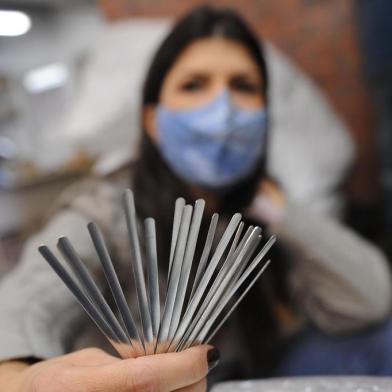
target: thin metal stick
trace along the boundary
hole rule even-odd
[[[263,273],[268,266],[272,260],[268,260],[259,272],[248,286],[241,296],[238,299],[230,310],[221,321],[211,334],[204,341],[202,340],[205,344],[208,344],[225,322],[232,313],[247,294],[251,288],[252,288],[255,283]]]
[[[256,241],[258,241],[258,235],[261,229],[257,227],[253,229],[251,234],[238,254],[234,262],[228,272],[223,278],[221,282],[215,291],[213,297],[209,295],[205,299],[198,313],[194,318],[190,326],[187,331],[187,335],[184,339],[191,342],[197,335],[200,330],[221,298],[227,287],[231,281],[231,279],[235,272],[236,266],[243,262],[247,254],[250,256],[249,251],[253,246]]]
[[[87,226],[93,243],[100,261],[103,268],[106,279],[110,288],[120,314],[132,343],[133,339],[137,341],[139,345],[143,345],[135,323],[131,313],[119,280],[114,268],[112,261],[104,240],[102,232],[94,222],[90,222]]]
[[[151,317],[148,303],[145,279],[143,269],[136,219],[136,214],[133,194],[131,190],[127,189],[124,194],[123,199],[126,221],[128,231],[130,247],[131,262],[136,289],[139,308],[143,331],[144,343],[146,342],[153,343],[153,337]]]
[[[86,267],[81,260],[67,237],[61,237],[58,241],[58,248],[71,268],[79,282],[86,292],[91,301],[95,303],[112,328],[115,333],[121,340],[131,344],[122,327],[113,313],[95,282]]]
[[[174,216],[173,221],[172,235],[170,253],[169,262],[168,277],[168,281],[170,276],[170,275],[176,246],[181,219],[181,218],[185,204],[185,199],[180,197],[176,199],[175,206]]]
[[[120,344],[123,343],[116,335],[109,324],[105,319],[100,312],[83,291],[79,287],[74,279],[62,265],[58,259],[48,247],[42,244],[38,249],[41,254],[44,258],[70,291],[89,316],[101,331],[108,339],[111,342],[115,341]]]
[[[186,205],[183,212],[179,230],[178,238],[173,261],[172,269],[169,280],[166,299],[158,339],[158,343],[166,343],[168,339],[169,331],[175,302],[176,294],[179,282],[186,245],[192,213],[193,207],[190,205]]]
[[[195,202],[194,210],[190,227],[186,245],[185,253],[182,265],[175,301],[171,323],[170,325],[168,338],[172,339],[178,326],[181,315],[190,273],[191,269],[201,223],[206,201],[200,199]]]
[[[177,330],[174,339],[175,341],[179,341],[189,325],[203,295],[214,272],[228,244],[241,220],[241,214],[238,213],[233,215],[226,229],[206,270],[194,294],[194,296],[190,302],[187,309]]]
[[[261,262],[277,238],[273,235],[254,257],[261,241],[261,228],[250,226],[243,235],[244,223],[239,213],[233,215],[218,243],[216,250],[212,252],[218,221],[218,214],[213,214],[192,285],[190,279],[206,201],[198,199],[194,206],[186,205],[184,198],[178,198],[175,204],[171,237],[168,275],[163,312],[160,306],[159,273],[155,219],[151,218],[144,219],[145,273],[138,230],[138,224],[133,193],[129,189],[124,192],[123,203],[129,241],[132,271],[137,295],[138,309],[142,327],[139,331],[132,315],[101,231],[95,223],[91,222],[87,227],[121,318],[117,319],[94,279],[68,239],[64,237],[60,238],[57,245],[71,269],[65,268],[47,246],[40,246],[39,251],[95,323],[123,358],[170,351],[180,351],[193,345],[210,341],[269,265],[270,259],[259,269]]]
[[[263,258],[270,248],[270,247],[274,241],[274,239],[268,244],[266,244],[260,252],[256,255],[254,259],[249,265],[248,262],[260,241],[260,236],[255,238],[252,245],[250,245],[249,249],[245,254],[243,264],[248,266],[243,274],[239,279],[234,278],[237,273],[236,270],[232,278],[228,280],[226,287],[219,296],[217,295],[214,299],[215,304],[210,302],[210,309],[206,309],[205,313],[208,314],[208,317],[204,316],[204,322],[202,319],[192,332],[192,336],[183,344],[183,348],[190,347],[194,341],[199,341],[201,336],[207,328],[209,329],[224,307],[255,268]]]
[[[238,227],[230,249],[228,254],[226,260],[230,258],[234,252],[236,248],[242,232],[244,226],[244,222],[241,222]]]
[[[234,271],[234,272],[228,284],[227,285],[227,291],[229,291],[232,286],[239,280],[242,275],[243,271],[246,269],[249,264],[248,262],[254,254],[259,245],[261,241],[262,236],[258,234],[257,238],[255,238],[254,242],[250,247],[245,255],[243,260]]]
[[[206,324],[211,326],[214,321],[218,316],[230,299],[244,282],[264,257],[276,241],[276,237],[272,236],[263,247],[253,260],[248,266],[245,271],[238,280],[232,279],[232,283],[228,285],[227,289],[225,291],[221,296],[218,304],[209,318]],[[198,339],[194,337],[192,341],[188,341],[186,345],[187,347],[191,345],[195,340],[201,340],[200,335],[202,334],[201,332]],[[207,328],[205,325],[203,329]]]
[[[276,241],[276,236],[272,235],[269,239],[264,245],[257,255],[255,256],[253,260],[249,265],[245,263],[239,266],[235,272],[231,282],[228,287],[229,292],[235,284],[236,285],[239,280],[244,278],[246,271],[253,268],[257,265],[259,261],[261,261],[268,252],[272,246]],[[252,255],[254,251],[257,248],[261,238],[259,235],[259,242],[255,243],[255,248],[251,251]],[[246,267],[245,273],[244,271]]]
[[[243,248],[252,234],[254,230],[254,226],[249,226],[238,246],[231,254],[229,253],[224,263],[218,273],[206,297],[204,302],[208,303],[211,298],[215,293],[217,289],[237,258]],[[200,311],[203,311],[202,307]],[[239,228],[242,225],[240,224]],[[238,234],[238,229],[237,232]]]
[[[160,301],[159,284],[158,263],[157,254],[156,233],[155,220],[152,218],[148,218],[144,220],[145,227],[146,249],[147,264],[148,284],[149,296],[148,294],[151,316],[152,326],[154,338],[156,339],[158,335],[160,322]]]
[[[192,290],[190,295],[190,299],[192,299],[195,291],[200,282],[202,274],[205,270],[207,262],[212,246],[219,217],[219,214],[215,213],[212,216],[210,224],[202,254],[199,262],[195,278],[193,284]]]
[[[250,237],[254,229],[251,225],[247,230],[240,242],[240,243],[233,253],[230,256],[230,251],[223,265],[219,271],[212,285],[198,310],[197,314],[193,317],[192,324],[188,327],[187,334],[189,335],[192,331],[197,322],[214,296],[217,290],[220,286],[223,280],[227,273],[230,269]],[[186,333],[183,338],[187,337]],[[238,229],[236,235],[239,231]],[[240,223],[239,229],[241,225]]]

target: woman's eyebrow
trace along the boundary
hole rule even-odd
[[[216,70],[203,70],[195,69],[187,68],[189,69],[184,69],[178,72],[178,81],[183,82],[192,79],[206,80],[212,77],[216,74]],[[225,72],[227,79],[243,79],[250,80],[255,82],[262,83],[262,80],[259,74],[256,70],[252,68],[245,69],[229,70]],[[220,72],[220,77],[223,74]]]
[[[253,69],[247,69],[249,70],[233,71],[231,74],[231,78],[236,78],[249,79],[253,79],[251,80],[257,79],[257,81],[261,81],[261,78],[258,72],[254,72],[256,71]]]
[[[210,71],[211,72],[204,70],[197,70],[187,69],[189,70],[185,70],[181,71],[180,79],[189,78],[205,78],[210,76],[212,72]]]

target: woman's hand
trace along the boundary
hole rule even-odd
[[[0,381],[1,389],[10,392],[109,392],[182,391],[193,392],[206,390],[206,376],[208,372],[217,362],[219,358],[218,352],[210,346],[197,346],[179,353],[160,354],[122,360],[112,356],[98,349],[91,348],[72,353],[64,356],[41,362],[31,366],[26,365],[21,362],[7,362],[0,365]]]
[[[258,196],[262,196],[267,197],[276,205],[282,208],[286,205],[286,199],[282,191],[276,183],[268,179],[263,179],[260,184],[258,188]]]
[[[248,210],[249,215],[266,223],[271,224],[279,222],[283,217],[287,201],[282,191],[277,184],[272,181],[264,178],[259,184],[257,193],[253,201]]]

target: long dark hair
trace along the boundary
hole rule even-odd
[[[147,74],[143,90],[142,108],[158,104],[161,88],[167,74],[183,50],[196,40],[208,37],[219,36],[238,42],[246,48],[257,65],[262,81],[262,93],[267,104],[268,100],[268,75],[262,47],[259,41],[246,24],[235,11],[228,9],[216,9],[209,6],[202,6],[195,9],[179,20],[157,50]],[[176,198],[182,196],[190,203],[194,201],[188,184],[175,175],[162,158],[156,146],[143,129],[139,160],[135,163],[132,183],[138,212],[144,217],[151,216],[156,217],[158,228],[157,240],[160,263],[168,260],[170,241],[173,206]],[[265,341],[262,336],[254,337],[256,325],[259,333],[265,333],[266,341],[271,342],[271,337],[277,330],[274,316],[267,297],[269,292],[274,292],[272,297],[277,298],[276,292],[285,293],[282,267],[273,267],[268,276],[261,280],[269,283],[261,286],[250,294],[239,310],[243,324],[241,330],[249,339],[249,350],[253,349],[250,362],[257,366],[259,371],[264,365],[254,357],[267,347],[261,343]],[[220,195],[219,214],[227,217],[234,212],[243,212],[254,198],[260,179],[266,176],[265,168],[268,151],[264,151],[254,170],[244,179]],[[255,323],[253,318],[255,311],[249,308],[257,309]],[[261,326],[259,314],[263,314],[263,322]]]

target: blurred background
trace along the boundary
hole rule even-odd
[[[92,172],[104,176],[125,166],[137,156],[140,90],[150,57],[175,18],[204,1],[158,0],[0,0],[0,276],[15,263],[26,235],[43,219],[55,197],[73,181]],[[272,137],[270,141],[269,170],[289,196],[319,211],[344,219],[360,233],[378,243],[391,255],[392,231],[392,2],[388,0],[254,0],[230,1],[213,1],[215,6],[227,6],[239,10],[265,41],[271,84]]]

